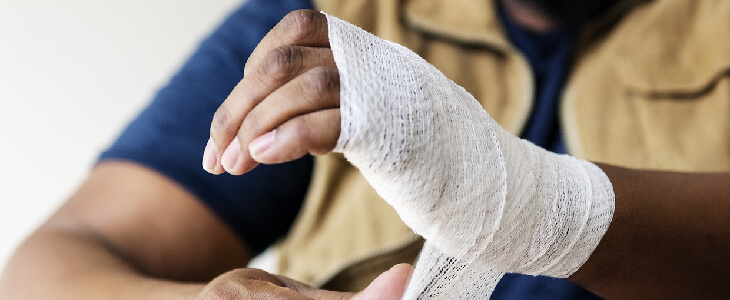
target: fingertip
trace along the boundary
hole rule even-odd
[[[390,270],[386,271],[386,273],[390,273],[391,278],[396,278],[399,282],[403,284],[404,288],[408,283],[413,273],[414,269],[412,265],[405,263],[401,263],[392,267]]]
[[[202,165],[203,169],[212,174],[217,175],[223,173],[223,170],[219,162],[218,157],[218,152],[216,148],[215,144],[212,138],[209,138],[205,148],[203,156]]]
[[[403,263],[393,266],[392,268],[378,276],[367,288],[357,295],[357,299],[377,299],[381,300],[400,299],[403,295],[413,271],[413,266]]]
[[[403,284],[403,290],[401,294],[401,298],[403,293],[405,293],[405,290],[408,286],[413,275],[414,269],[414,267],[410,264],[405,263],[401,263],[394,266],[391,270],[396,269],[394,272],[400,272],[401,276],[406,278]]]
[[[235,137],[231,142],[226,148],[226,149],[221,157],[221,164],[224,170],[230,173],[235,172],[238,162],[240,154],[240,145],[238,137]]]

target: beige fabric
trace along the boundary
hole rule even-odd
[[[577,57],[562,99],[561,111],[569,152],[580,158],[638,168],[696,171],[730,170],[730,0],[658,0],[654,1],[625,1],[586,29],[578,45]],[[494,119],[508,131],[518,134],[531,110],[532,80],[526,60],[507,42],[489,0],[314,0],[317,8],[355,24],[383,38],[405,45],[419,54],[475,96]],[[357,171],[338,153],[316,158],[315,172],[309,194],[291,233],[281,244],[280,272],[284,275],[316,285],[323,285],[351,266],[362,266],[364,261],[378,260],[381,267],[363,271],[358,284],[327,284],[328,289],[359,290],[372,278],[397,262],[414,260],[412,247],[421,242],[400,220],[393,210],[377,195]]]
[[[690,171],[718,171],[730,169],[730,1],[657,1],[638,7],[604,38],[590,47],[584,47],[571,77],[563,102],[563,114],[571,153],[583,158],[632,167]]]
[[[400,219],[393,208],[380,198],[355,168],[350,165],[341,154],[333,154],[317,158],[310,190],[299,217],[292,230],[280,249],[280,274],[317,286],[322,285],[342,271],[343,267],[356,265],[372,257],[374,253],[383,254],[406,248],[421,241]],[[403,258],[397,253],[393,255],[396,260],[381,259],[380,266],[385,270],[397,263],[406,261],[411,262],[415,256]],[[340,280],[340,286],[329,286],[336,290],[353,288],[362,290],[362,286],[344,286],[345,282]],[[362,273],[371,280],[376,277],[366,274],[380,274],[381,269]]]

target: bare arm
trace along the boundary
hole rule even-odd
[[[611,179],[616,196],[616,209],[613,220],[606,234],[591,257],[570,279],[582,285],[603,297],[613,299],[637,299],[660,298],[694,299],[705,298],[723,299],[730,298],[730,246],[730,173],[700,174],[634,170],[605,165],[599,165]]]
[[[191,194],[176,184],[152,171],[130,163],[108,162],[97,166],[86,181],[65,205],[23,243],[12,257],[0,281],[0,299],[89,299],[112,298],[135,299],[191,299],[205,286],[197,282],[206,282],[231,269],[245,266],[250,254],[240,240]]]
[[[361,293],[342,293],[316,289],[284,277],[270,274],[260,270],[243,268],[249,260],[250,254],[242,241],[191,194],[165,177],[132,163],[106,162],[94,169],[87,180],[65,205],[19,247],[0,278],[0,299],[200,299],[374,299],[400,299],[411,270],[409,265],[400,265],[383,274]]]

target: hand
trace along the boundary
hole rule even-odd
[[[231,174],[238,175],[248,172],[260,163],[272,164],[290,161],[307,154],[320,155],[328,153],[335,147],[340,131],[339,92],[339,75],[329,45],[326,15],[310,10],[300,10],[290,13],[268,33],[253,52],[245,66],[243,78],[216,112],[211,125],[211,135],[203,157],[203,166],[209,172],[219,174],[225,171]]]
[[[551,153],[504,130],[488,114],[475,98],[414,52],[400,45],[385,41],[345,21],[328,17],[329,40],[341,75],[341,116],[343,126],[335,150],[343,153],[384,200],[393,206],[404,223],[426,239],[414,277],[404,298],[488,298],[502,274],[508,272],[565,277],[576,271],[588,258],[607,229],[613,214],[614,196],[610,181],[598,166],[586,161]]]
[[[219,276],[206,286],[196,298],[197,300],[214,299],[343,299],[378,299],[382,300],[393,299],[400,299],[404,292],[406,283],[412,271],[411,265],[400,264],[383,273],[370,284],[366,289],[359,293],[350,293],[336,292],[317,289],[288,278],[271,274],[257,269],[237,269]]]

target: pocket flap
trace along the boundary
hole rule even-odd
[[[666,1],[657,9],[640,11],[632,17],[634,22],[640,24],[628,35],[632,42],[616,53],[624,57],[619,63],[618,67],[624,80],[623,84],[628,87],[630,92],[642,94],[648,97],[660,96],[687,97],[709,91],[722,77],[730,75],[730,1]]]

